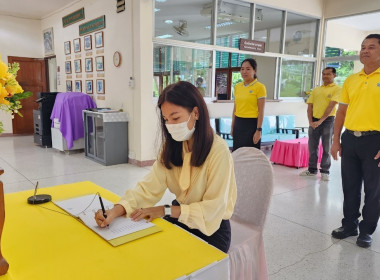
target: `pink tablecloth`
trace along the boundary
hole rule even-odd
[[[301,167],[308,167],[308,160],[309,156],[308,149],[308,138],[304,138],[295,139],[289,140],[283,140],[285,141],[279,140],[275,141],[271,154],[270,159],[271,162],[278,164],[300,168]],[[321,143],[319,146],[319,153],[318,162],[320,162],[322,157],[323,149]]]

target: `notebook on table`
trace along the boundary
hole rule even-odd
[[[117,246],[157,232],[162,231],[159,227],[152,223],[145,220],[133,221],[129,218],[123,216],[115,218],[109,226],[101,229],[96,223],[94,217],[96,211],[100,209],[99,196],[96,194],[90,194],[86,195],[58,201],[53,201],[53,203],[77,219],[108,242],[113,246]],[[106,199],[102,198],[104,206],[107,209],[112,208],[114,204]]]

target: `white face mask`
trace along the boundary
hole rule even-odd
[[[193,128],[189,130],[188,127],[188,123],[191,117],[191,113],[188,120],[188,121],[176,124],[165,124],[168,131],[171,135],[174,140],[178,142],[186,141],[190,139],[192,136],[195,130],[195,122]]]

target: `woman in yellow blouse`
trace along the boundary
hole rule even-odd
[[[240,71],[243,81],[234,87],[235,100],[232,118],[231,134],[233,137],[233,151],[241,147],[254,147],[260,149],[261,145],[261,140],[262,124],[263,120],[266,94],[266,88],[264,84],[258,82],[256,73],[257,69],[257,64],[255,60],[249,57],[242,62]]]
[[[162,144],[160,154],[151,171],[137,185],[134,189],[128,190],[118,203],[110,210],[106,211],[106,219],[100,210],[94,215],[99,227],[104,227],[111,223],[116,217],[125,215],[136,221],[146,218],[150,221],[156,218],[164,217],[169,221],[178,225],[203,239],[210,244],[225,252],[229,249],[231,236],[229,220],[233,212],[236,199],[236,186],[232,158],[227,145],[224,140],[215,134],[211,128],[207,108],[203,98],[195,86],[190,83],[182,81],[168,86],[159,97],[158,104],[160,111],[162,138]],[[177,197],[172,206],[167,205],[154,206],[162,197],[167,188]]]

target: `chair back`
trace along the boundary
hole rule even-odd
[[[285,128],[290,129],[294,129],[295,127],[295,115],[279,115],[278,118],[278,123],[279,129]]]
[[[264,116],[262,126],[262,134],[269,134],[276,133],[277,131],[277,123],[276,116]]]
[[[237,200],[232,218],[243,223],[247,223],[258,227],[262,230],[264,225],[268,209],[273,188],[273,172],[271,164],[265,155],[261,150],[251,147],[243,147],[233,151],[232,156],[234,161],[234,165],[237,188]]]

